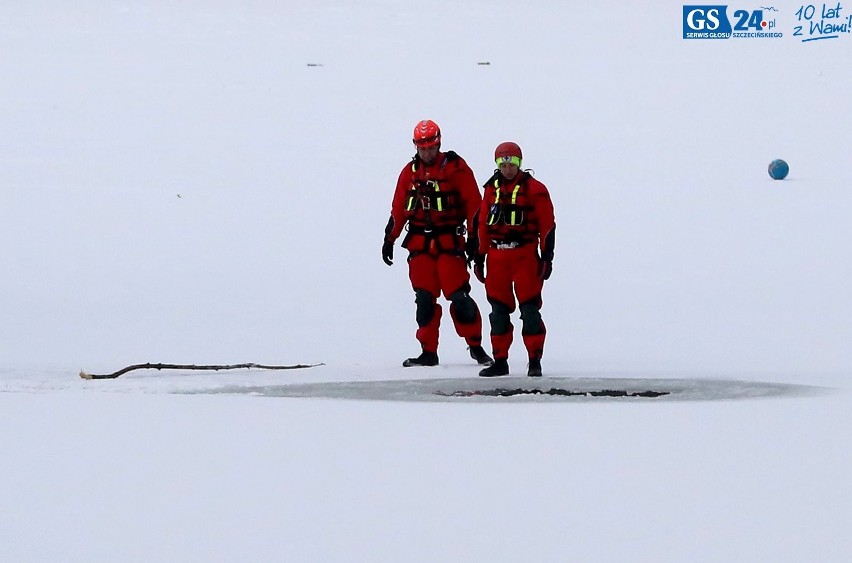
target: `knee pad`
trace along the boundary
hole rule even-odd
[[[489,315],[489,319],[491,327],[491,334],[500,335],[508,333],[511,329],[510,315],[511,311],[510,307],[503,303],[498,301],[490,300],[492,311]]]
[[[540,312],[540,300],[537,298],[520,304],[519,308],[523,324],[522,333],[527,335],[540,334],[544,332],[542,318]]]
[[[467,324],[475,322],[477,318],[477,314],[478,310],[476,304],[467,291],[461,289],[450,295],[451,306],[451,311],[456,319],[463,324]]]
[[[430,293],[424,290],[416,289],[415,292],[416,314],[416,321],[419,327],[427,326],[433,318],[435,313],[436,298]]]

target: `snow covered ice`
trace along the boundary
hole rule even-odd
[[[852,198],[845,168],[852,153],[849,58],[852,36],[804,44],[791,34],[796,4],[776,4],[786,37],[776,40],[682,40],[682,3],[639,7],[627,2],[566,6],[545,2],[431,2],[214,3],[191,0],[172,7],[157,3],[7,3],[0,7],[0,245],[0,452],[0,561],[847,561],[852,559],[852,407],[849,378],[852,367],[852,226]],[[379,253],[396,175],[413,152],[409,137],[413,124],[426,117],[441,124],[445,148],[458,151],[485,182],[496,144],[513,139],[552,194],[559,224],[553,277],[546,283],[542,313],[549,330],[541,388],[668,390],[672,395],[637,397],[451,394],[534,385],[519,377],[484,382],[445,318],[438,367],[402,369],[400,362],[415,353],[414,304],[403,260],[386,268]],[[83,381],[77,372],[106,373],[147,361],[207,364],[325,364],[316,368],[282,372],[133,372],[111,381]],[[787,180],[772,181],[765,169],[777,157],[791,164]],[[515,374],[525,373],[518,342],[509,361]],[[483,289],[474,281],[474,298],[487,311]]]

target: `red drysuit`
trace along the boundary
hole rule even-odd
[[[556,227],[552,202],[547,187],[526,172],[521,172],[509,182],[498,172],[486,183],[479,216],[479,253],[487,258],[484,283],[488,300],[492,307],[491,320],[491,338],[494,360],[506,359],[513,339],[513,328],[509,315],[515,310],[517,297],[523,323],[522,335],[529,359],[541,359],[546,335],[546,328],[540,314],[542,303],[541,294],[544,280],[549,276],[553,257]]]
[[[463,159],[452,151],[437,153],[437,157],[428,165],[416,156],[400,173],[393,199],[390,218],[385,233],[385,241],[391,243],[399,237],[407,224],[407,232],[401,245],[408,250],[409,277],[415,293],[417,328],[416,336],[424,352],[437,352],[442,307],[436,300],[442,294],[451,302],[450,311],[456,331],[471,346],[481,345],[482,321],[478,307],[470,296],[469,275],[465,258],[465,233],[469,232],[476,237],[475,219],[479,211],[481,195],[472,171]]]

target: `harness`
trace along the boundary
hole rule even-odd
[[[499,179],[495,179],[493,183],[495,190],[495,203],[490,206],[489,213],[485,223],[490,226],[494,225],[501,221],[505,224],[511,226],[523,225],[525,218],[525,211],[529,208],[526,206],[518,206],[517,201],[518,195],[521,189],[524,185],[523,179],[515,186],[511,193],[508,203],[504,203],[504,193],[500,190]]]
[[[458,211],[457,190],[451,189],[443,189],[439,180],[414,180],[408,190],[405,205],[405,211],[411,214],[415,213],[418,208],[423,210],[428,223],[431,219],[431,212],[442,213],[446,211]],[[447,164],[458,159],[458,155],[452,151],[447,151],[438,169],[443,172]],[[412,174],[416,175],[418,168],[419,160],[416,156],[411,165]]]
[[[438,212],[443,212],[448,206],[451,192],[443,192],[439,182],[434,180],[417,180],[412,185],[408,192],[406,201],[405,210],[412,213],[419,207],[429,214],[433,209]]]
[[[530,205],[518,205],[518,197],[526,193],[526,181],[529,177],[528,172],[522,172],[522,176],[514,187],[511,192],[503,192],[500,188],[500,176],[497,172],[485,186],[492,185],[495,190],[495,201],[490,205],[486,223],[489,227],[495,227],[491,231],[502,236],[491,238],[491,246],[497,249],[513,249],[532,242],[536,242],[537,238],[529,230],[528,212],[533,209]]]
[[[453,241],[452,248],[442,249],[439,237],[445,235],[463,236],[467,233],[464,224],[464,214],[459,205],[458,191],[441,185],[444,180],[440,179],[414,180],[408,190],[404,208],[409,217],[406,227],[407,234],[401,245],[406,247],[413,236],[419,235],[425,237],[424,249],[428,248],[434,243],[440,252],[462,253],[457,240]],[[449,150],[444,156],[439,168],[442,173],[447,164],[459,158],[455,152]],[[416,156],[411,165],[412,174],[416,175],[420,161]],[[415,255],[423,251],[414,250],[410,254]]]

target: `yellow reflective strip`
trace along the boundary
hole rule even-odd
[[[520,183],[514,189],[512,195],[511,202],[513,206],[516,205],[517,197],[520,187]],[[511,212],[510,225],[517,225],[516,218],[516,212],[513,207],[513,211]]]
[[[512,192],[512,212],[509,216],[509,225],[517,225],[518,223],[517,209],[518,197],[518,191],[522,188],[519,183]]]
[[[438,197],[436,199],[438,212],[443,211],[443,207],[442,198]],[[441,192],[439,184],[436,180],[434,183],[435,187],[435,192]]]

